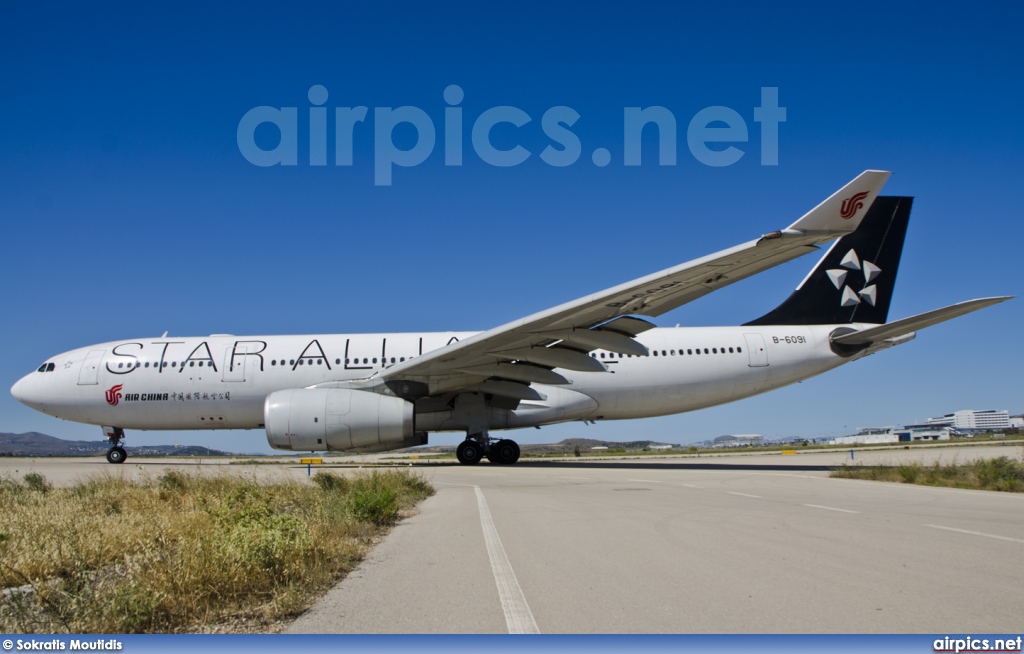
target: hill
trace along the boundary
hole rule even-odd
[[[38,432],[30,432],[20,434],[0,433],[0,456],[66,457],[71,456],[103,456],[109,447],[106,440],[90,441],[75,441],[62,439]],[[130,456],[211,456],[229,455],[229,453],[201,446],[145,445],[141,446],[125,446]]]

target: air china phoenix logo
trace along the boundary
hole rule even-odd
[[[121,391],[123,387],[122,383],[113,386],[108,390],[105,393],[106,402],[112,406],[117,406],[122,396]]]
[[[869,192],[865,191],[856,194],[844,200],[841,206],[840,217],[843,219],[849,219],[853,217],[859,209],[863,208],[863,200],[868,196]]]
[[[843,258],[840,263],[841,268],[827,269],[826,274],[835,287],[841,291],[840,303],[843,308],[857,306],[862,300],[872,306],[876,304],[878,292],[874,282],[882,272],[880,268],[870,261],[860,259],[855,250],[851,249]],[[856,291],[846,283],[850,274],[855,271],[859,271],[863,274],[864,282],[862,290]]]

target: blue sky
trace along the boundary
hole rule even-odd
[[[484,329],[644,274],[730,246],[787,225],[867,167],[894,170],[885,192],[917,196],[890,319],[975,297],[1020,293],[1021,175],[1024,171],[1021,7],[977,2],[963,8],[879,3],[704,6],[518,3],[511,5],[393,3],[368,5],[298,4],[7,4],[0,41],[0,222],[1,381],[9,386],[52,354],[92,343],[150,335],[250,334]],[[576,424],[518,433],[523,442],[554,441],[573,436],[690,442],[728,433],[813,436],[844,434],[858,426],[905,423],[964,408],[1022,410],[1020,329],[1024,305],[1020,299],[919,333],[916,341],[778,392],[694,414],[586,427]],[[812,255],[724,290],[657,319],[662,325],[735,325],[761,315],[784,299],[816,260]],[[374,109],[405,106],[421,108],[436,127],[437,143],[423,164],[394,168],[391,186],[374,184]],[[242,116],[256,106],[297,107],[297,165],[260,167],[241,156],[237,131]],[[687,124],[708,106],[730,107],[749,129],[741,158],[730,166],[705,166],[687,150]],[[624,166],[623,108],[665,106],[678,122],[676,165],[659,166],[654,131],[644,132],[642,166]],[[471,146],[471,125],[486,109],[514,105],[532,118],[524,126],[497,125],[491,134],[495,148],[525,147],[531,155],[519,166],[499,167],[484,163]],[[552,141],[542,128],[542,115],[556,105],[573,108],[582,154],[572,166],[549,166],[539,155]],[[100,430],[39,415],[0,394],[0,431],[40,431],[67,438],[100,438]],[[776,87],[788,117],[779,127],[779,165],[761,166],[760,125],[753,120],[763,87]],[[197,442],[239,451],[267,450],[263,433],[131,434],[130,443]],[[318,84],[328,91],[328,166],[309,166],[309,89]],[[463,90],[463,165],[444,165],[445,88],[454,84]],[[353,166],[334,165],[334,107],[368,106],[368,117],[353,132]],[[403,124],[391,136],[402,150],[416,144],[416,130]],[[277,132],[264,124],[253,137],[262,148],[273,148]],[[610,151],[611,164],[597,167],[590,156],[597,147]],[[433,437],[434,442],[458,442],[455,434]]]

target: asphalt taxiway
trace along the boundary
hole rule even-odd
[[[784,466],[782,457],[761,457],[761,466],[736,460],[712,468],[690,461],[518,465],[512,469],[440,467],[423,470],[439,492],[421,505],[419,514],[399,525],[354,572],[290,627],[290,632],[359,633],[539,632],[544,633],[771,633],[1012,632],[1020,629],[1020,607],[1024,602],[1024,495],[828,478],[807,459]]]

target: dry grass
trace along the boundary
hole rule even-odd
[[[985,459],[962,463],[941,464],[937,462],[929,466],[919,463],[902,464],[895,466],[844,466],[833,471],[830,476],[846,478],[908,483],[969,489],[990,490],[1010,492],[1024,492],[1024,463],[1005,456],[993,459]]]
[[[94,478],[66,489],[53,489],[39,474],[22,482],[0,478],[0,581],[6,590],[0,597],[0,631],[8,633],[112,633],[274,630],[279,622],[304,610],[316,596],[347,573],[364,555],[370,545],[406,511],[434,491],[422,478],[404,471],[376,471],[348,479],[318,472],[315,485],[297,482],[264,484],[236,476],[208,477],[172,472],[150,482],[134,482],[111,476]]]

